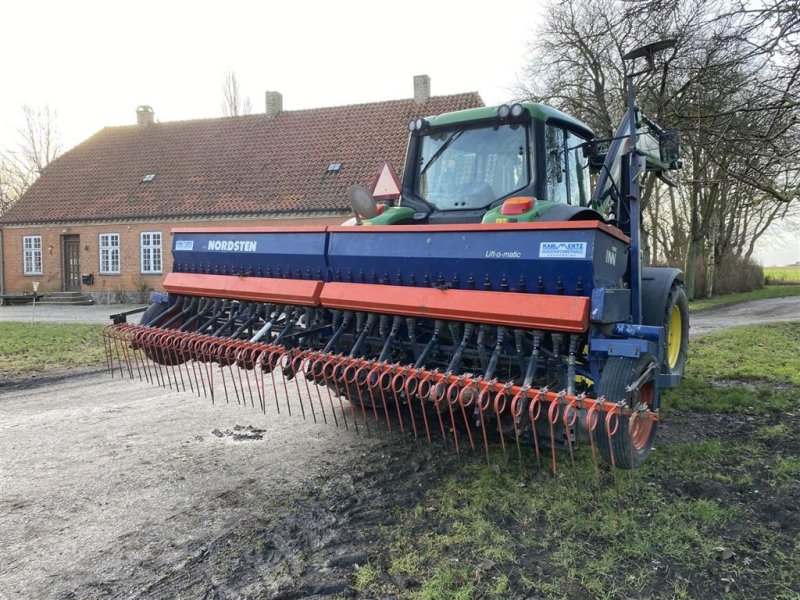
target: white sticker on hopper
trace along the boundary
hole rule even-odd
[[[540,242],[539,258],[585,258],[586,254],[587,242]]]

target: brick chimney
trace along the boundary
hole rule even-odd
[[[146,126],[154,124],[155,121],[153,108],[147,105],[140,105],[136,111],[136,119],[137,125],[142,126]]]
[[[280,92],[272,91],[267,91],[265,95],[266,103],[266,115],[267,119],[277,117],[282,111],[282,95]]]
[[[431,96],[430,89],[430,77],[427,75],[417,75],[413,77],[414,85],[414,101],[418,104],[424,104],[428,102]]]

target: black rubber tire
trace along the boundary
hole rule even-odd
[[[165,303],[155,302],[150,304],[143,314],[139,321],[140,325],[146,326],[169,309],[169,306]]]
[[[185,362],[185,358],[178,353],[164,351],[163,349],[144,346],[143,350],[147,357],[159,364],[167,366],[173,366]],[[140,324],[144,326],[152,322],[165,313],[170,310],[170,306],[164,303],[153,302],[145,311],[140,319]],[[168,318],[157,321],[156,327]]]
[[[664,310],[664,324],[666,336],[661,369],[661,373],[677,376],[682,379],[688,353],[689,331],[689,320],[688,299],[683,284],[677,281],[672,286]],[[680,322],[673,331],[671,327],[674,318],[679,318]],[[679,334],[680,338],[675,341],[674,336]]]
[[[651,410],[659,409],[659,391],[656,383],[657,369],[653,369],[649,378],[636,390],[629,392],[625,388],[637,380],[656,359],[649,356],[645,356],[638,359],[625,357],[610,357],[605,364],[598,387],[598,396],[615,403],[621,401],[631,408],[635,407],[641,402],[649,405]],[[657,421],[640,419],[635,422],[632,432],[629,417],[621,416],[616,430],[609,438],[603,413],[597,425],[596,434],[597,444],[604,461],[617,467],[627,469],[635,468],[644,463],[652,449],[658,425]]]

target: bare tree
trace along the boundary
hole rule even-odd
[[[18,141],[14,149],[0,150],[0,214],[4,213],[36,180],[45,170],[50,163],[58,157],[62,149],[60,132],[57,122],[57,113],[47,105],[39,108],[23,105],[24,124],[17,132]]]
[[[620,57],[627,50],[658,39],[675,38],[676,46],[661,56],[659,69],[639,78],[639,104],[662,125],[680,130],[687,162],[676,190],[664,190],[651,178],[643,188],[643,246],[651,244],[654,255],[686,267],[687,291],[693,296],[695,262],[705,265],[706,280],[713,279],[714,268],[726,254],[748,258],[758,237],[800,197],[800,86],[800,13],[797,0],[766,0],[757,7],[745,0],[710,2],[706,0],[575,0],[549,4],[543,23],[530,46],[530,59],[521,96],[553,104],[584,120],[602,136],[609,136],[624,111],[623,85],[627,67]]]
[[[222,113],[226,117],[246,115],[251,113],[251,103],[249,97],[242,97],[240,91],[239,83],[235,71],[230,70],[225,72],[224,77],[224,82],[222,85],[223,94]]]

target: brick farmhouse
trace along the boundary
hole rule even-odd
[[[384,161],[402,169],[407,140],[406,124],[411,118],[484,105],[477,92],[431,97],[428,76],[414,77],[414,99],[410,99],[284,112],[280,93],[267,91],[265,114],[174,122],[156,122],[151,107],[138,107],[136,125],[105,128],[52,162],[32,187],[0,219],[0,290],[3,294],[30,292],[34,281],[39,281],[39,292],[82,291],[100,302],[141,301],[151,289],[159,290],[164,273],[171,270],[170,229],[179,226],[270,225],[338,225],[348,218],[347,188],[354,183],[370,186]]]

